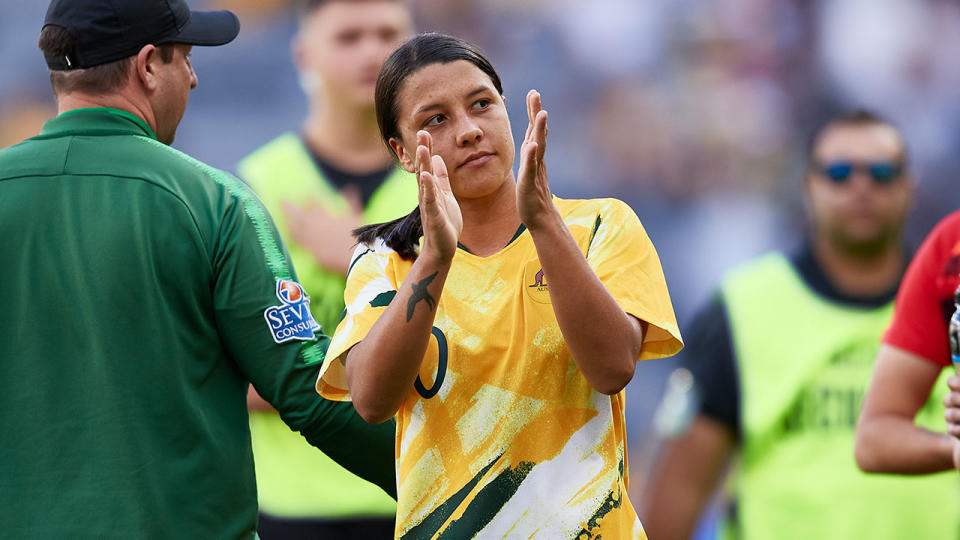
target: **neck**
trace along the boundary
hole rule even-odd
[[[312,103],[309,115],[303,125],[303,134],[307,144],[313,152],[346,172],[357,174],[365,174],[388,167],[392,161],[392,156],[381,139],[373,107],[353,107],[325,100]]]
[[[135,99],[122,92],[114,94],[102,95],[92,95],[81,93],[63,94],[57,97],[58,109],[58,115],[75,109],[106,107],[126,111],[140,118],[156,133],[157,129],[155,117],[150,107],[142,100]]]
[[[458,200],[463,218],[463,228],[460,241],[472,254],[484,257],[489,256],[503,249],[513,237],[521,223],[516,206],[516,187],[512,172],[509,176],[494,193],[486,197],[476,199]]]
[[[811,243],[814,256],[826,276],[839,291],[850,296],[868,297],[881,295],[894,287],[901,276],[905,260],[898,238],[894,239],[881,249],[874,251],[861,253],[841,248],[827,238],[817,238]]]

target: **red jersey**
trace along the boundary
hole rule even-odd
[[[885,343],[918,355],[940,365],[949,366],[951,362],[948,334],[948,321],[954,310],[954,294],[960,282],[960,211],[955,211],[940,221],[926,238],[907,269],[896,298],[893,319],[883,338]]]

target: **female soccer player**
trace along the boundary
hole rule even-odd
[[[419,175],[419,209],[399,220],[359,230],[360,245],[347,278],[345,317],[336,330],[317,388],[330,399],[352,399],[358,412],[371,423],[397,417],[398,538],[542,537],[552,538],[645,538],[627,494],[623,388],[631,380],[636,360],[668,356],[683,347],[657,255],[635,214],[624,203],[611,199],[565,200],[551,196],[544,161],[547,119],[536,90],[527,94],[528,128],[522,145],[518,179],[513,174],[514,146],[498,73],[475,46],[440,34],[422,34],[405,43],[385,62],[376,84],[376,108],[381,134],[404,168]]]

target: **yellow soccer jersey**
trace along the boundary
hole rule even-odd
[[[560,332],[531,235],[523,229],[508,246],[490,257],[478,257],[460,248],[456,253],[437,306],[432,336],[419,375],[397,415],[398,539],[454,538],[646,538],[627,495],[623,391],[611,397],[593,390],[575,364]],[[682,344],[658,256],[635,214],[627,205],[614,199],[568,200],[553,200],[593,269],[623,310],[650,324],[638,360],[662,357],[677,353]],[[364,338],[391,300],[412,265],[380,242],[358,248],[345,290],[346,313],[333,338],[317,384],[318,391],[329,399],[350,400],[342,363],[336,359]]]

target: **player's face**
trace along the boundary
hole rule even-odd
[[[903,151],[902,140],[892,127],[880,124],[837,124],[823,133],[814,151],[812,167],[807,179],[807,200],[814,233],[848,249],[868,252],[883,249],[898,238],[912,203],[913,183],[902,169]]]
[[[188,102],[190,91],[197,86],[198,80],[190,61],[189,56],[192,46],[175,43],[172,61],[168,63],[158,62],[158,88],[154,95],[154,109],[156,121],[156,133],[160,141],[169,144],[173,142],[177,128],[185,111]]]
[[[305,22],[294,42],[294,55],[297,66],[312,95],[327,95],[337,102],[362,106],[373,106],[375,83],[384,60],[413,31],[410,15],[403,2],[394,0],[366,0],[362,1],[332,1],[313,11]]]
[[[486,197],[502,188],[505,181],[512,180],[512,169],[515,149],[504,101],[488,75],[468,61],[458,60],[453,62],[430,64],[413,73],[404,81],[397,98],[398,112],[398,129],[402,140],[391,143],[402,164],[408,171],[415,172],[416,133],[421,129],[431,134],[432,153],[443,158],[448,170],[452,189],[457,200]]]

